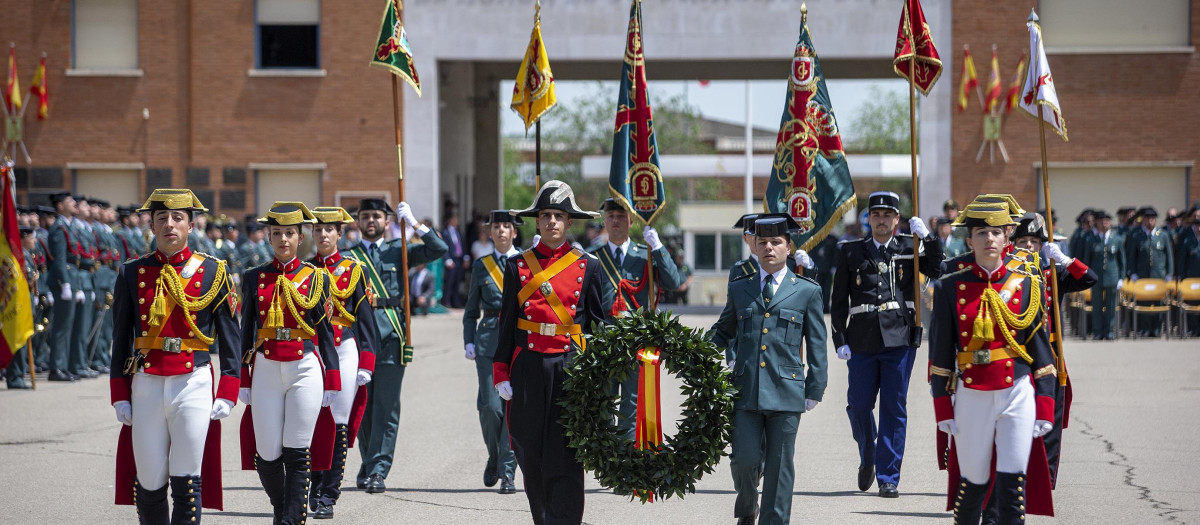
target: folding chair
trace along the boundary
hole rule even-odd
[[[1176,288],[1174,298],[1174,305],[1178,311],[1178,315],[1181,337],[1190,337],[1188,322],[1190,315],[1200,314],[1200,278],[1189,278],[1176,282]]]
[[[1138,313],[1159,314],[1164,328],[1164,335],[1168,338],[1171,331],[1170,316],[1171,306],[1168,302],[1171,288],[1165,280],[1144,278],[1134,281],[1126,281],[1121,295],[1125,298],[1124,305],[1129,312],[1132,319],[1131,337],[1138,337]]]

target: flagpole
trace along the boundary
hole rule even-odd
[[[1056,265],[1051,261],[1050,265],[1051,273],[1051,280],[1050,284],[1051,294],[1053,335],[1058,343],[1058,352],[1056,352],[1059,385],[1066,386],[1068,375],[1066,369],[1064,353],[1064,341],[1062,331],[1058,284],[1058,273]],[[1046,215],[1048,243],[1054,242],[1054,222],[1049,180],[1048,161],[1045,136],[1045,121],[1043,117],[1043,105],[1038,103],[1038,112],[1041,160],[1041,169]]]
[[[405,193],[403,171],[402,146],[402,127],[400,103],[400,87],[397,75],[391,74],[393,111],[397,157],[398,192],[399,202],[405,202]],[[410,285],[408,275],[409,268],[407,253],[407,234],[406,223],[397,217],[401,232],[401,255],[405,313],[404,332],[405,341],[404,346],[413,347],[413,341],[411,327]],[[403,364],[404,359],[402,348],[400,359]]]
[[[917,159],[916,116],[915,108],[916,98],[915,79],[916,69],[915,48],[913,54],[909,59],[909,73],[908,77],[910,88],[909,92],[910,112],[910,150],[913,217],[919,217],[919,182],[917,170]],[[920,244],[921,240],[914,237],[913,255],[914,271],[913,281],[914,285],[914,300],[918,300],[921,296],[920,289],[921,285],[920,278]],[[915,308],[915,324],[921,327],[921,307]]]
[[[535,193],[541,186],[541,152],[542,148],[541,135],[541,123],[539,118],[535,123]]]

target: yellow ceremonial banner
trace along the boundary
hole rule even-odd
[[[3,199],[0,212],[3,226],[0,230],[0,330],[4,333],[0,340],[0,368],[6,367],[16,352],[20,350],[34,333],[32,309],[29,285],[23,267],[23,262],[17,255],[20,246],[11,180],[11,166],[5,166],[0,169],[0,185],[3,185]]]
[[[535,23],[529,44],[517,75],[510,107],[520,115],[525,123],[526,131],[557,103],[553,77],[540,30],[540,3],[535,12]]]

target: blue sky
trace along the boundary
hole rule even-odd
[[[741,123],[745,118],[745,81],[733,80],[710,81],[705,87],[697,81],[656,81],[649,79],[650,101],[686,94],[688,102],[698,108],[703,117],[730,122]],[[852,122],[870,96],[872,86],[907,97],[907,84],[900,78],[881,80],[828,80],[827,85],[835,114],[844,140],[852,142],[855,138]],[[756,127],[774,130],[779,126],[785,100],[787,81],[781,80],[751,80],[752,120]],[[581,97],[591,94],[596,81],[558,81],[555,86],[560,105],[544,118],[553,119],[555,112],[569,106]],[[501,127],[503,135],[522,135],[524,131],[520,118],[507,106],[508,96],[512,92],[513,80],[501,81],[500,93],[505,94],[502,103]],[[615,109],[617,81],[601,83],[611,91]]]

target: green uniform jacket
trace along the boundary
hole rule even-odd
[[[759,265],[756,258],[752,257],[735,262],[730,270],[728,279],[730,283],[757,274]]]
[[[483,259],[477,259],[472,263],[471,280],[463,320],[463,342],[474,344],[476,353],[479,357],[493,358],[497,343],[499,314],[485,316],[480,320],[483,311],[488,310],[499,312],[501,306],[502,292],[498,283],[491,277],[484,264]],[[501,283],[503,282],[503,273],[508,257],[497,258],[494,252],[486,256],[493,259],[499,268]],[[511,254],[520,254],[518,250],[513,250]]]
[[[397,364],[401,362],[403,335],[396,330],[388,310],[399,320],[400,329],[403,329],[404,315],[404,284],[407,279],[402,270],[402,244],[399,238],[384,242],[377,250],[374,257],[363,257],[358,254],[359,247],[366,251],[365,245],[361,244],[348,251],[342,252],[343,257],[350,257],[363,263],[364,277],[373,280],[369,274],[374,270],[390,298],[386,300],[381,295],[376,298],[375,314],[379,331],[380,346],[377,350],[377,364]],[[447,246],[434,231],[430,230],[422,236],[423,244],[409,243],[407,251],[407,260],[410,268],[436,260],[447,252]]]
[[[682,282],[678,269],[664,246],[649,253],[647,246],[630,241],[628,245],[628,253],[624,254],[620,268],[618,268],[607,243],[589,248],[588,252],[597,257],[601,261],[602,277],[602,305],[606,318],[610,318],[617,291],[618,283],[622,280],[631,281],[635,286],[643,284],[648,254],[652,253],[655,272],[654,285],[656,290],[675,290]],[[633,297],[634,301],[630,301],[629,295],[626,291],[624,297],[628,311],[648,307],[648,287],[644,286]]]
[[[78,219],[74,219],[72,223],[72,239],[82,246],[81,261],[79,268],[79,287],[75,290],[91,291],[95,289],[92,273],[99,263],[96,258],[99,249],[94,235],[90,228]]]
[[[55,300],[60,300],[59,294],[64,284],[69,285],[72,291],[79,290],[79,274],[77,268],[78,258],[72,254],[76,249],[75,233],[70,226],[71,221],[60,214],[49,230],[47,241],[47,260],[48,268],[47,277],[50,291],[55,295]]]
[[[1126,267],[1125,238],[1114,230],[1110,230],[1107,242],[1102,234],[1091,235],[1085,238],[1083,259],[1086,265],[1096,272],[1098,279],[1097,284],[1102,287],[1115,287],[1119,281],[1123,280],[1127,276]]]
[[[1180,235],[1179,247],[1176,251],[1177,256],[1175,269],[1177,279],[1195,278],[1200,277],[1200,238],[1192,232],[1187,231],[1183,231]]]
[[[708,336],[717,346],[727,348],[726,357],[732,364],[735,386],[740,390],[734,408],[742,410],[801,412],[805,411],[805,399],[821,401],[827,384],[827,343],[820,287],[813,281],[787,271],[769,306],[762,299],[759,279],[741,279],[730,284],[727,303]],[[807,342],[807,372],[801,353],[802,345]]]
[[[1128,259],[1127,264],[1127,271],[1131,274],[1135,274],[1142,278],[1149,278],[1162,279],[1169,275],[1174,275],[1174,257],[1171,236],[1164,230],[1157,228],[1152,232],[1148,232],[1143,228],[1136,228],[1128,235],[1125,248]]]
[[[254,268],[266,264],[269,260],[270,256],[266,254],[264,250],[265,242],[259,244],[252,241],[246,241],[239,249],[239,256],[241,264],[243,268]]]

